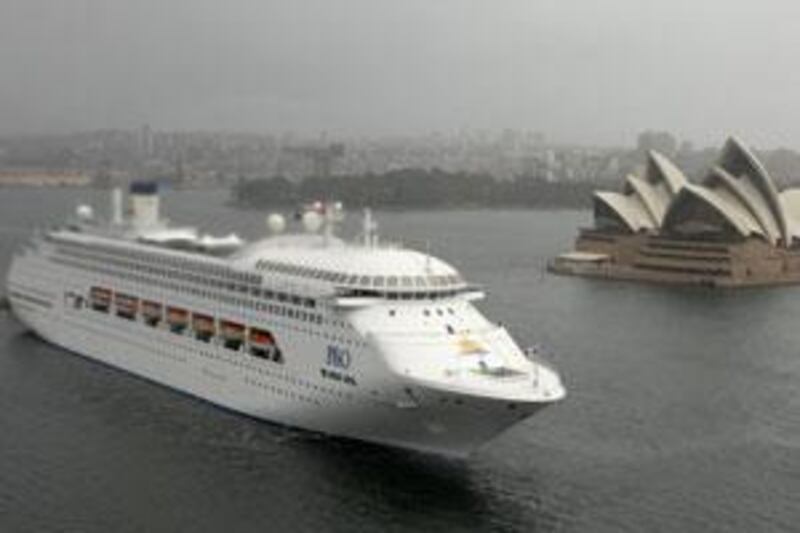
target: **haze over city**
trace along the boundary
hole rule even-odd
[[[541,131],[554,141],[604,145],[630,145],[638,132],[648,128],[664,129],[700,145],[718,144],[728,133],[740,133],[757,147],[800,146],[800,111],[796,103],[800,74],[795,62],[800,4],[786,0],[735,2],[717,0],[658,2],[611,0],[588,3],[562,0],[488,2],[457,0],[387,2],[371,0],[281,2],[181,0],[167,2],[5,0],[0,7],[0,135],[137,127],[144,123],[163,130],[295,131],[304,134],[358,135],[419,134],[434,131],[514,128]]]

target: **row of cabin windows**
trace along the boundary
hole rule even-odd
[[[171,283],[134,274],[122,273],[96,266],[90,266],[66,259],[54,258],[55,262],[76,268],[87,269],[101,274],[108,275],[141,283],[151,284],[178,292],[189,293],[197,296],[224,302],[233,305],[237,305],[291,319],[322,325],[324,320],[321,314],[301,309],[296,309],[288,306],[236,298],[227,295],[201,290],[197,288]],[[288,303],[293,303],[304,300],[299,297],[279,292],[279,300]]]
[[[462,278],[455,274],[451,275],[409,276],[374,276],[362,275],[331,271],[296,265],[292,265],[259,259],[256,264],[257,269],[273,271],[280,273],[328,281],[341,284],[367,286],[379,288],[388,287],[388,288],[441,287],[463,283]]]
[[[99,258],[91,254],[60,248],[59,252],[64,255],[87,261],[101,261],[105,264],[110,264],[118,267],[147,273],[156,276],[183,281],[187,281],[208,287],[252,295],[253,297],[274,300],[308,308],[316,307],[315,299],[257,287],[253,287],[226,282],[218,279],[206,278],[200,275],[169,269],[158,268],[148,265],[139,265],[115,258]]]
[[[425,317],[429,317],[433,315],[431,311],[432,310],[425,308],[422,313]],[[445,311],[440,308],[436,308],[435,312],[438,316],[442,317],[445,315]],[[396,317],[396,309],[389,309],[388,314],[392,317]],[[455,315],[455,312],[453,308],[447,307],[447,313],[451,315]]]
[[[121,258],[122,254],[110,254],[91,249],[85,252],[73,250],[63,246],[59,246],[58,251],[63,254],[78,258],[99,261],[116,265],[122,267],[146,272],[164,277],[184,279],[194,282],[216,287],[245,293],[250,290],[250,286],[240,279],[244,273],[231,271],[229,276],[215,274],[197,273],[182,267],[164,263],[158,260],[147,262],[143,264],[132,262],[126,257]],[[195,262],[194,267],[200,264]]]
[[[378,298],[392,300],[430,300],[450,298],[456,295],[471,290],[468,288],[431,292],[416,291],[404,292],[381,291],[360,289],[340,291],[338,296],[345,297],[353,297]]]
[[[225,280],[254,285],[260,285],[263,279],[261,275],[253,273],[237,271],[227,266],[204,262],[196,261],[190,258],[165,254],[157,254],[133,249],[94,243],[90,244],[59,239],[48,236],[47,240],[54,240],[62,245],[92,252],[99,252],[110,258],[122,257],[148,264],[156,264],[179,269],[183,271],[192,270],[206,277],[216,276]]]

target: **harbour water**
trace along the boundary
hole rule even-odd
[[[568,398],[516,427],[467,461],[456,461],[327,438],[245,418],[50,346],[23,330],[8,312],[0,311],[0,531],[194,531],[592,531],[797,531],[800,523],[800,287],[717,292],[706,289],[678,289],[558,277],[544,273],[545,260],[570,246],[576,227],[589,222],[589,212],[461,211],[453,212],[378,213],[381,235],[431,252],[456,265],[471,280],[487,287],[490,297],[481,306],[489,317],[504,322],[523,346],[539,342],[555,350],[554,360],[569,390]],[[0,190],[0,274],[4,276],[12,251],[37,228],[63,220],[81,200],[106,206],[105,192],[5,189]],[[226,193],[174,192],[165,195],[166,211],[174,220],[195,223],[213,232],[237,231],[250,239],[264,233],[263,212],[239,212],[226,205]],[[342,231],[352,232],[358,221],[353,213]]]

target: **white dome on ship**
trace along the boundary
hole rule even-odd
[[[438,258],[413,250],[394,247],[370,247],[346,244],[340,239],[318,235],[289,235],[265,239],[244,247],[236,256],[235,261],[245,268],[252,268],[264,272],[278,272],[299,277],[310,281],[314,280],[365,289],[402,291],[406,290],[463,288],[466,284],[456,269]]]

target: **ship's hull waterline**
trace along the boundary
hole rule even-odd
[[[507,402],[450,395],[436,390],[424,391],[423,404],[418,407],[401,407],[387,403],[363,401],[347,401],[333,402],[326,396],[311,402],[291,399],[302,392],[292,392],[285,379],[277,379],[278,385],[271,385],[273,379],[251,366],[237,366],[234,360],[241,357],[218,345],[211,345],[199,350],[193,338],[171,334],[168,330],[144,331],[147,326],[137,322],[119,324],[115,317],[92,313],[87,316],[75,316],[72,311],[65,312],[56,305],[46,313],[11,299],[11,306],[16,316],[44,340],[77,354],[254,418],[307,430],[379,444],[458,457],[465,457],[523,418],[530,416],[547,404],[523,404],[510,411]]]

